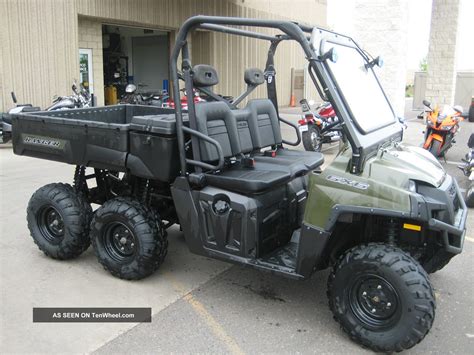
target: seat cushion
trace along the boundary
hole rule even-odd
[[[320,166],[324,163],[324,155],[319,152],[313,152],[296,150],[292,150],[283,148],[278,148],[276,154],[276,158],[282,158],[294,161],[299,161],[303,163],[311,170],[313,170]]]
[[[303,162],[299,161],[289,161],[289,159],[279,158],[275,158],[264,156],[257,155],[253,157],[255,160],[255,168],[259,170],[279,170],[284,171],[289,173],[292,178],[303,175],[307,174],[310,170]]]
[[[206,180],[208,185],[228,190],[245,194],[252,193],[258,193],[283,184],[287,182],[292,178],[289,172],[277,170],[269,170],[246,168],[240,166],[236,166],[220,172],[212,174],[206,174]]]
[[[266,156],[262,153],[258,153],[254,155],[254,157],[257,163],[266,163],[287,166],[290,170],[298,175],[297,171],[298,172],[302,172],[304,169],[307,172],[313,170],[322,165],[324,161],[324,157],[322,153],[295,150],[280,148],[275,152],[275,157]]]

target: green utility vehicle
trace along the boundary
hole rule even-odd
[[[163,261],[167,252],[166,228],[179,223],[191,252],[296,279],[307,279],[316,270],[332,268],[328,283],[329,305],[336,319],[352,339],[377,351],[399,351],[412,347],[424,338],[434,322],[435,300],[428,274],[444,267],[452,257],[462,252],[467,210],[456,182],[427,151],[401,143],[403,130],[373,70],[382,60],[369,56],[349,37],[318,28],[285,21],[197,16],[187,20],[179,31],[171,59],[171,73],[176,110],[129,105],[22,114],[13,117],[13,144],[15,153],[77,165],[73,185],[51,183],[35,192],[28,205],[27,218],[32,237],[41,250],[54,259],[76,258],[92,244],[100,263],[115,276],[126,279],[141,279],[153,273]],[[290,149],[301,141],[297,126],[279,116],[278,109],[274,56],[279,44],[285,40],[298,43],[308,63],[308,72],[322,99],[331,103],[339,118],[347,143],[329,166],[322,171],[323,154]],[[233,100],[216,94],[212,88],[219,82],[216,70],[207,64],[192,65],[187,38],[192,30],[214,31],[261,40],[270,46],[265,69],[247,69],[244,75],[247,91]],[[244,100],[257,86],[266,83],[268,98]],[[295,131],[295,142],[282,139],[280,124],[291,126]],[[188,111],[184,112],[179,101],[181,80],[186,91]],[[206,95],[208,102],[194,103],[195,90]],[[93,212],[91,204],[101,205]],[[182,65],[178,72],[178,57]]]

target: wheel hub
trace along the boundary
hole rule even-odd
[[[120,222],[113,222],[106,228],[105,235],[105,247],[107,251],[110,256],[118,261],[122,261],[134,255],[135,251],[135,246],[136,242],[134,234],[130,230],[126,225]]]
[[[54,207],[49,205],[43,208],[38,215],[38,225],[40,229],[42,235],[46,240],[50,242],[55,243],[59,242],[64,236],[65,231],[64,228],[64,223],[63,219],[61,215]]]
[[[312,132],[311,135],[311,139],[313,143],[315,146],[319,145],[320,141],[319,135],[314,132]]]
[[[379,276],[373,275],[358,280],[352,289],[351,296],[351,305],[354,315],[367,325],[380,327],[390,325],[393,321],[399,307],[399,298],[395,290],[389,282]]]

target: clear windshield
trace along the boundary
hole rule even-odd
[[[452,107],[448,105],[444,105],[441,111],[440,112],[438,117],[441,118],[446,118],[447,116],[451,116],[455,115],[456,112]]]
[[[368,133],[372,131],[396,122],[393,112],[371,68],[367,69],[365,65],[367,63],[357,48],[326,42],[324,48],[325,52],[334,46],[339,59],[334,63],[328,59],[327,62],[340,90],[357,125],[363,133]]]

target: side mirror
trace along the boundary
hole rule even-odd
[[[407,126],[406,119],[402,117],[397,117],[400,124],[402,125],[403,129],[407,129]]]
[[[377,57],[365,65],[367,69],[374,67],[376,64],[378,67],[382,67],[384,65],[384,61],[382,57],[381,56],[377,56]]]
[[[310,107],[306,99],[302,99],[301,101],[300,99],[300,104],[302,108],[303,113],[304,112],[308,112],[310,111]]]
[[[458,105],[456,105],[452,108],[458,113],[461,114],[463,113],[463,109],[462,106]]]
[[[336,63],[338,59],[338,55],[336,49],[333,47],[331,48],[321,56],[320,57],[321,60],[325,61],[329,59],[331,62]]]
[[[422,101],[422,102],[424,106],[425,106],[431,109],[431,103],[425,99]]]

